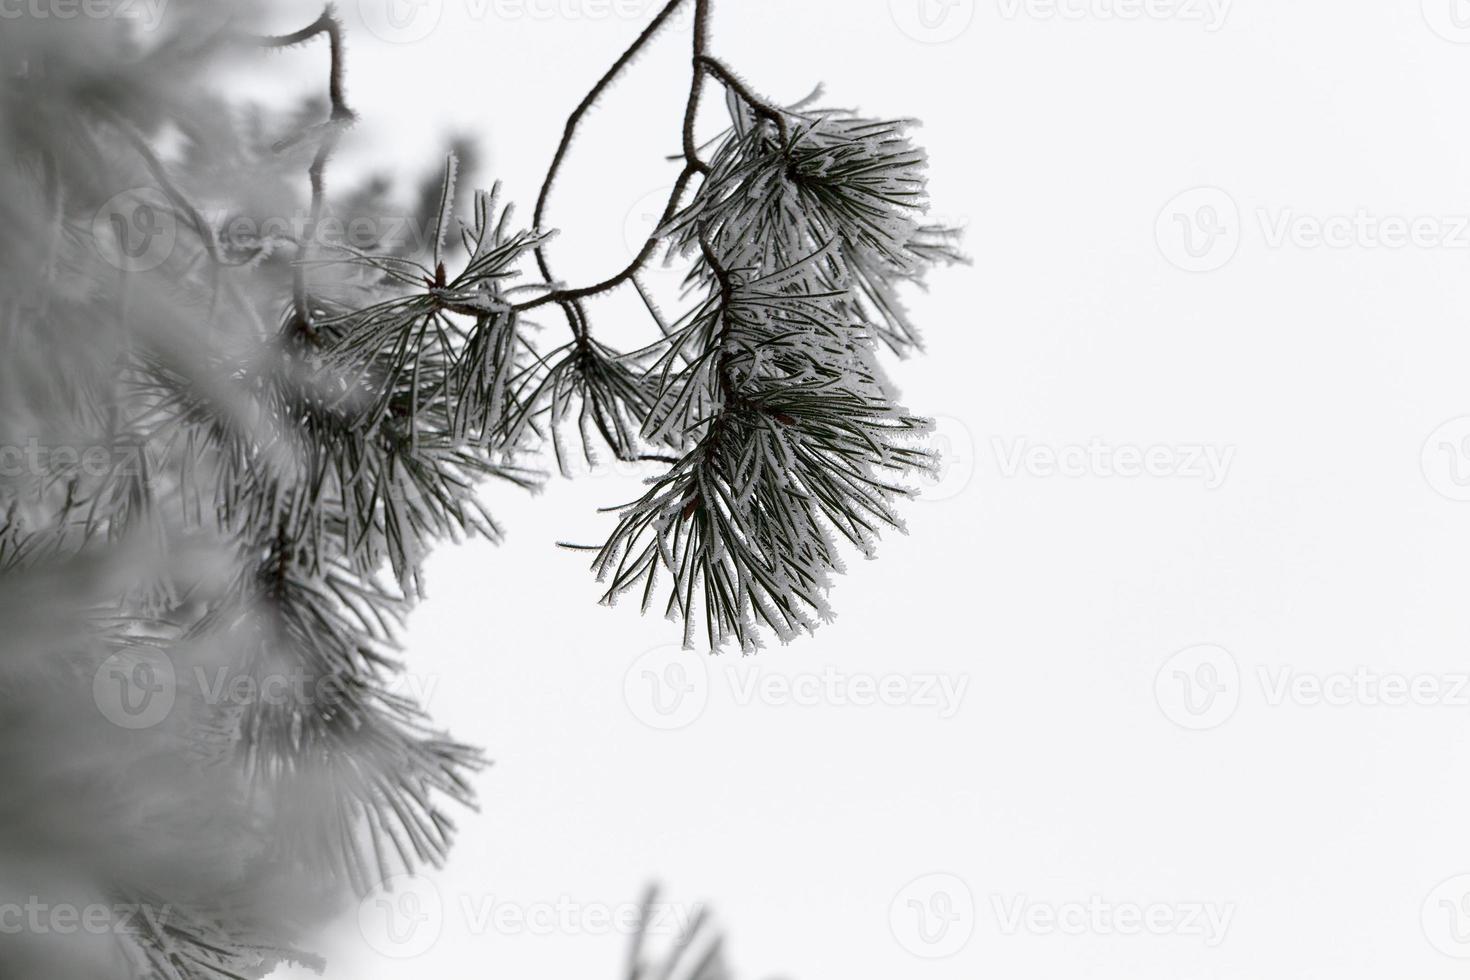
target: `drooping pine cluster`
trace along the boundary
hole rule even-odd
[[[0,36],[0,131],[18,166],[0,172],[0,341],[0,450],[26,464],[0,474],[0,729],[6,734],[0,781],[19,790],[0,804],[0,900],[25,892],[143,907],[151,912],[85,952],[36,937],[0,952],[0,973],[179,979],[264,976],[342,889],[365,894],[396,873],[443,862],[454,831],[445,801],[470,805],[479,752],[434,731],[420,706],[397,687],[400,624],[422,592],[421,565],[436,541],[501,534],[478,494],[486,477],[532,488],[539,479],[533,456],[548,446],[564,470],[572,447],[660,465],[645,496],[625,508],[595,563],[612,599],[631,591],[683,621],[686,641],[754,647],[767,629],[784,641],[828,618],[827,593],[847,546],[869,555],[883,526],[897,526],[906,473],[925,465],[924,423],[898,406],[877,355],[918,345],[896,291],[954,255],[948,232],[922,224],[925,162],[901,123],[765,103],[708,53],[709,0],[697,0],[683,171],[660,227],[634,265],[595,287],[569,288],[549,271],[545,202],[581,115],[685,2],[670,0],[574,115],[528,229],[494,193],[460,196],[454,157],[422,196],[423,244],[325,241],[324,221],[378,216],[389,207],[382,184],[329,194],[328,163],[355,116],[344,95],[344,33],[331,11],[293,35],[255,36],[238,27],[241,5],[176,2],[172,29],[141,45],[116,22],[22,23]],[[284,118],[208,94],[214,61],[318,42],[330,51],[327,96]],[[596,338],[589,303],[623,285],[642,293],[660,330],[645,349],[621,353]],[[659,250],[688,267],[683,315],[664,318],[639,277]],[[704,88],[723,86],[733,123],[703,160],[693,133]],[[137,727],[106,712],[113,685],[127,698],[167,690],[169,710]],[[541,350],[530,327],[542,310],[566,318],[567,342]],[[226,227],[299,212],[301,228],[241,237]],[[145,268],[131,247],[166,229],[178,239]],[[115,813],[105,828],[36,814]],[[43,758],[13,746],[58,745]]]
[[[690,286],[704,300],[671,328],[648,374],[652,393],[643,435],[688,450],[642,499],[627,510],[597,563],[610,582],[609,597],[638,588],[647,606],[661,568],[671,580],[666,609],[684,620],[688,639],[702,610],[705,639],[713,646],[732,639],[749,648],[765,627],[785,641],[829,616],[825,593],[842,563],[838,538],[871,556],[881,526],[902,526],[893,503],[908,494],[902,475],[929,462],[917,440],[928,426],[899,407],[876,357],[879,342],[903,352],[918,342],[894,291],[897,281],[918,278],[936,259],[955,258],[943,229],[921,227],[924,157],[908,142],[902,122],[879,122],[834,112],[761,114],[732,93],[734,125],[721,141],[704,183],[692,201],[666,228],[676,252],[696,259]]]

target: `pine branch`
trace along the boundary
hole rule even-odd
[[[595,465],[601,447],[659,468],[641,497],[622,509],[594,560],[610,602],[631,591],[683,621],[686,640],[755,648],[769,632],[786,641],[828,619],[827,592],[848,548],[870,555],[883,528],[899,527],[904,475],[929,460],[917,443],[926,423],[903,410],[876,357],[879,343],[903,351],[918,343],[898,290],[958,254],[947,231],[922,224],[925,162],[901,123],[769,102],[711,51],[712,0],[695,0],[678,178],[654,230],[631,263],[589,287],[556,282],[547,257],[549,200],[586,115],[674,18],[679,1],[667,2],[571,112],[538,196],[530,228],[519,228],[496,190],[456,217],[457,163],[447,159],[423,248],[322,242],[326,217],[384,205],[382,187],[346,194],[327,178],[339,139],[356,118],[344,91],[345,35],[332,7],[292,34],[256,36],[191,26],[139,58],[105,61],[80,84],[44,49],[25,59],[8,89],[42,101],[54,126],[20,126],[0,104],[0,128],[23,166],[0,173],[0,209],[15,234],[1,237],[0,446],[36,441],[137,450],[135,460],[92,470],[73,459],[0,484],[0,691],[8,705],[73,706],[114,655],[138,655],[256,685],[289,670],[314,688],[276,702],[221,703],[186,686],[160,730],[137,740],[80,731],[88,751],[129,775],[164,760],[169,819],[137,870],[94,859],[98,888],[182,905],[180,918],[129,945],[136,977],[257,977],[298,944],[270,899],[320,888],[365,892],[393,873],[444,862],[482,754],[435,730],[420,705],[391,688],[402,672],[401,621],[424,593],[423,559],[439,542],[503,533],[478,493],[486,478],[534,489],[533,453],[547,452],[566,473],[576,448]],[[280,51],[324,37],[329,47],[326,120],[317,101],[290,118],[239,115],[194,89],[161,98],[229,42]],[[106,269],[88,237],[105,188],[155,183],[190,234],[149,274]],[[658,329],[644,348],[617,351],[591,333],[592,301],[631,282]],[[306,227],[224,243],[196,201],[260,197],[242,208],[300,207]],[[643,934],[629,955],[630,977],[723,977],[722,950],[702,916],[663,965],[644,963]],[[665,315],[639,278],[661,248],[686,269],[684,300]],[[133,812],[155,783],[89,781],[86,811]],[[732,125],[709,144],[696,138],[706,84],[722,86]],[[573,329],[569,342],[542,348],[526,314],[556,303]],[[5,745],[39,744],[55,735],[44,721],[0,711]],[[179,870],[202,851],[235,862],[205,889]],[[184,143],[178,159],[153,145],[171,122]],[[24,780],[26,767],[0,758],[0,774]],[[56,662],[32,663],[37,644]]]

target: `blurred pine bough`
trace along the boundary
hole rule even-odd
[[[398,624],[421,592],[420,562],[436,540],[500,533],[475,491],[485,477],[535,487],[537,453],[640,460],[660,468],[644,497],[626,507],[594,562],[612,601],[630,590],[685,624],[685,641],[755,648],[763,631],[786,641],[823,621],[842,541],[871,554],[880,527],[897,525],[904,473],[929,462],[918,442],[926,423],[900,408],[877,360],[879,346],[904,354],[919,342],[897,290],[957,256],[950,232],[922,224],[925,161],[900,122],[765,101],[710,52],[710,0],[672,0],[573,113],[528,226],[519,227],[496,193],[461,196],[455,157],[418,197],[422,241],[386,239],[387,183],[332,190],[330,156],[356,116],[344,86],[345,36],[332,10],[292,35],[251,34],[251,5],[225,0],[174,0],[161,27],[143,38],[121,17],[48,18],[40,6],[0,30],[0,141],[10,156],[0,175],[0,754],[0,903],[134,911],[95,931],[24,930],[0,940],[0,976],[254,978],[302,955],[303,929],[395,873],[443,861],[454,829],[444,803],[470,804],[479,752],[432,731],[417,705],[393,692]],[[687,3],[696,15],[680,177],[654,235],[636,261],[597,284],[571,287],[551,273],[546,216],[553,186],[583,114]],[[311,43],[322,46],[327,95],[284,115],[224,97],[210,83],[223,61]],[[651,342],[637,351],[615,351],[595,335],[592,300],[624,287],[647,301]],[[665,314],[641,278],[658,255],[687,269],[682,313]],[[708,88],[723,90],[731,126],[709,145],[694,136]],[[565,343],[537,348],[526,326],[541,313],[566,323]],[[287,696],[222,699],[205,675],[258,692],[287,677]],[[700,978],[723,975],[717,956],[697,963]]]

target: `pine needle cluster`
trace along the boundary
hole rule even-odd
[[[423,562],[436,543],[503,533],[479,492],[487,478],[534,489],[546,452],[566,472],[573,453],[656,465],[643,497],[623,507],[593,561],[611,602],[630,592],[682,623],[686,643],[754,649],[766,633],[786,641],[830,618],[827,596],[847,550],[870,556],[884,527],[899,527],[910,474],[928,465],[924,421],[899,405],[879,352],[911,353],[920,343],[899,291],[957,255],[949,230],[925,224],[925,161],[905,122],[763,100],[709,51],[711,0],[671,0],[573,113],[530,220],[520,224],[500,192],[462,193],[458,152],[420,194],[422,243],[329,240],[324,226],[386,208],[382,184],[330,193],[330,162],[357,115],[346,99],[344,30],[332,9],[291,35],[247,32],[240,3],[173,3],[169,27],[145,44],[123,22],[19,20],[0,34],[0,131],[16,165],[0,173],[0,444],[11,461],[0,481],[0,725],[7,733],[0,779],[17,791],[0,804],[0,902],[14,889],[139,906],[152,912],[93,950],[32,936],[0,953],[0,972],[41,968],[53,975],[174,979],[259,977],[300,954],[300,927],[330,912],[340,891],[366,894],[393,875],[443,863],[481,753],[435,730],[420,705],[397,690],[403,616],[424,595]],[[680,176],[656,230],[636,260],[601,283],[575,288],[552,274],[547,206],[582,117],[686,3],[695,13]],[[285,116],[229,102],[207,84],[217,63],[314,44],[325,50],[326,95]],[[618,351],[596,335],[595,299],[623,287],[640,293],[655,329],[640,350]],[[167,686],[172,710],[136,728],[98,711],[111,683]],[[657,257],[686,268],[680,313],[666,316],[643,279]],[[702,98],[711,85],[724,91],[730,126],[712,143],[695,139]],[[301,227],[235,235],[235,219],[301,213]],[[113,813],[107,829],[36,814]],[[566,341],[548,346],[538,328],[548,316],[565,321]],[[168,249],[144,268],[147,247],[168,230]],[[286,697],[259,696],[283,676],[293,679]],[[54,745],[40,758],[13,746]]]

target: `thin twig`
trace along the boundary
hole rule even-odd
[[[341,22],[337,17],[334,4],[329,3],[315,22],[296,32],[284,35],[249,36],[252,42],[263,48],[278,49],[300,45],[321,34],[327,34],[329,38],[331,61],[329,80],[329,97],[332,110],[331,118],[336,121],[354,120],[357,116],[346,103],[344,80],[345,61],[344,38]]]
[[[636,258],[624,269],[611,278],[591,286],[572,289],[556,290],[518,305],[514,308],[521,313],[554,302],[562,303],[579,300],[606,292],[624,284],[643,269],[661,242],[656,229]],[[694,166],[686,166],[676,182],[674,189],[657,226],[661,228],[673,217],[681,203],[689,181],[697,174]]]
[[[635,41],[603,76],[583,99],[567,120],[562,138],[540,190],[532,222],[533,229],[539,229],[543,223],[552,187],[564,163],[577,129],[585,115],[628,65],[641,49],[652,40],[685,0],[670,0]],[[538,265],[548,283],[553,281],[543,246],[538,245],[535,254]]]
[[[700,159],[695,130],[704,82],[709,68],[707,56],[710,17],[714,0],[694,0],[695,12],[690,93],[686,105],[682,130],[682,141],[685,166],[677,180],[657,226],[635,260],[621,272],[592,286],[573,289],[556,289],[538,298],[516,306],[521,313],[554,302],[566,305],[616,288],[627,282],[646,265],[656,251],[661,240],[657,233],[678,211],[690,181],[697,175],[708,175],[709,167]],[[562,147],[558,152],[537,210],[538,225],[550,184],[561,164],[577,122],[643,45],[647,43],[684,0],[671,0],[629,50],[601,80],[570,119]],[[538,250],[538,259],[548,283],[553,281]]]
[[[789,146],[790,142],[789,126],[785,114],[768,101],[756,96],[742,80],[731,70],[721,62],[711,56],[702,56],[701,60],[707,71],[746,102],[759,117],[767,119],[775,124],[780,134],[783,146]]]
[[[533,218],[533,229],[541,229],[552,188],[568,153],[577,129],[582,119],[612,83],[623,71],[642,48],[652,40],[685,0],[670,0],[635,41],[603,76],[572,113],[565,126],[563,136],[541,188]],[[574,334],[580,342],[586,342],[589,334],[587,313],[574,298],[560,302]],[[538,244],[535,250],[536,262],[548,287],[555,281],[545,254],[544,246]]]
[[[699,172],[707,174],[709,169],[699,160],[695,129],[706,70],[703,60],[708,50],[709,26],[713,0],[696,0],[695,17],[693,29],[692,74],[691,89],[687,104],[683,128],[683,151],[687,166],[695,167]]]
[[[335,6],[329,3],[315,22],[292,34],[250,37],[252,42],[263,48],[278,49],[300,45],[324,33],[329,39],[330,59],[328,91],[331,109],[329,118],[322,130],[322,137],[310,167],[311,201],[308,223],[302,238],[301,252],[295,265],[293,289],[297,323],[311,329],[310,301],[306,281],[306,268],[325,207],[325,169],[341,137],[342,129],[356,120],[356,114],[347,104],[344,84],[345,50],[342,25],[336,14]]]

